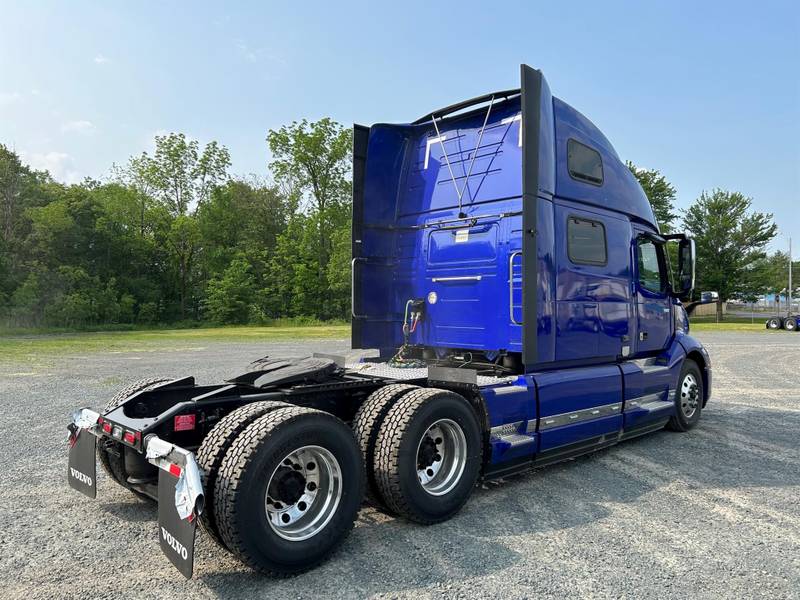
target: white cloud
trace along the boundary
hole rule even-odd
[[[87,120],[77,120],[65,122],[61,126],[61,133],[69,133],[90,134],[94,132],[96,128],[93,123]]]
[[[242,40],[236,40],[235,44],[242,58],[248,62],[255,63],[264,60],[280,66],[286,66],[286,61],[281,57],[271,52],[265,48],[252,48],[247,43]]]
[[[22,151],[19,153],[22,160],[36,170],[47,170],[54,179],[69,184],[79,183],[83,177],[75,170],[73,157],[66,153],[53,151],[45,153],[29,153]]]
[[[249,62],[254,63],[257,61],[257,52],[249,48],[245,42],[239,40],[236,44],[237,48],[244,59]]]
[[[111,62],[111,59],[110,59],[102,54],[98,54],[94,57],[93,62],[96,64],[100,65],[107,64]]]
[[[19,102],[23,97],[21,93],[14,91],[16,92],[0,92],[0,106],[7,106]]]

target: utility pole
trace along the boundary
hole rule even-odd
[[[788,300],[787,317],[791,316],[792,306],[792,247],[792,239],[793,238],[789,237],[789,271],[788,294]]]

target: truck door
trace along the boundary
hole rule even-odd
[[[640,355],[659,351],[665,348],[672,333],[672,303],[668,293],[666,260],[664,243],[654,234],[645,230],[635,228],[636,237],[633,246],[633,283],[635,293],[637,328],[636,353]]]

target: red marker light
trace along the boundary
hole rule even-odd
[[[180,477],[181,473],[181,469],[178,465],[174,464],[170,464],[169,469],[169,473],[176,477]]]

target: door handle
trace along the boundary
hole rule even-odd
[[[644,341],[647,340],[648,336],[648,332],[644,331],[643,331],[639,333],[639,339],[640,341]]]

